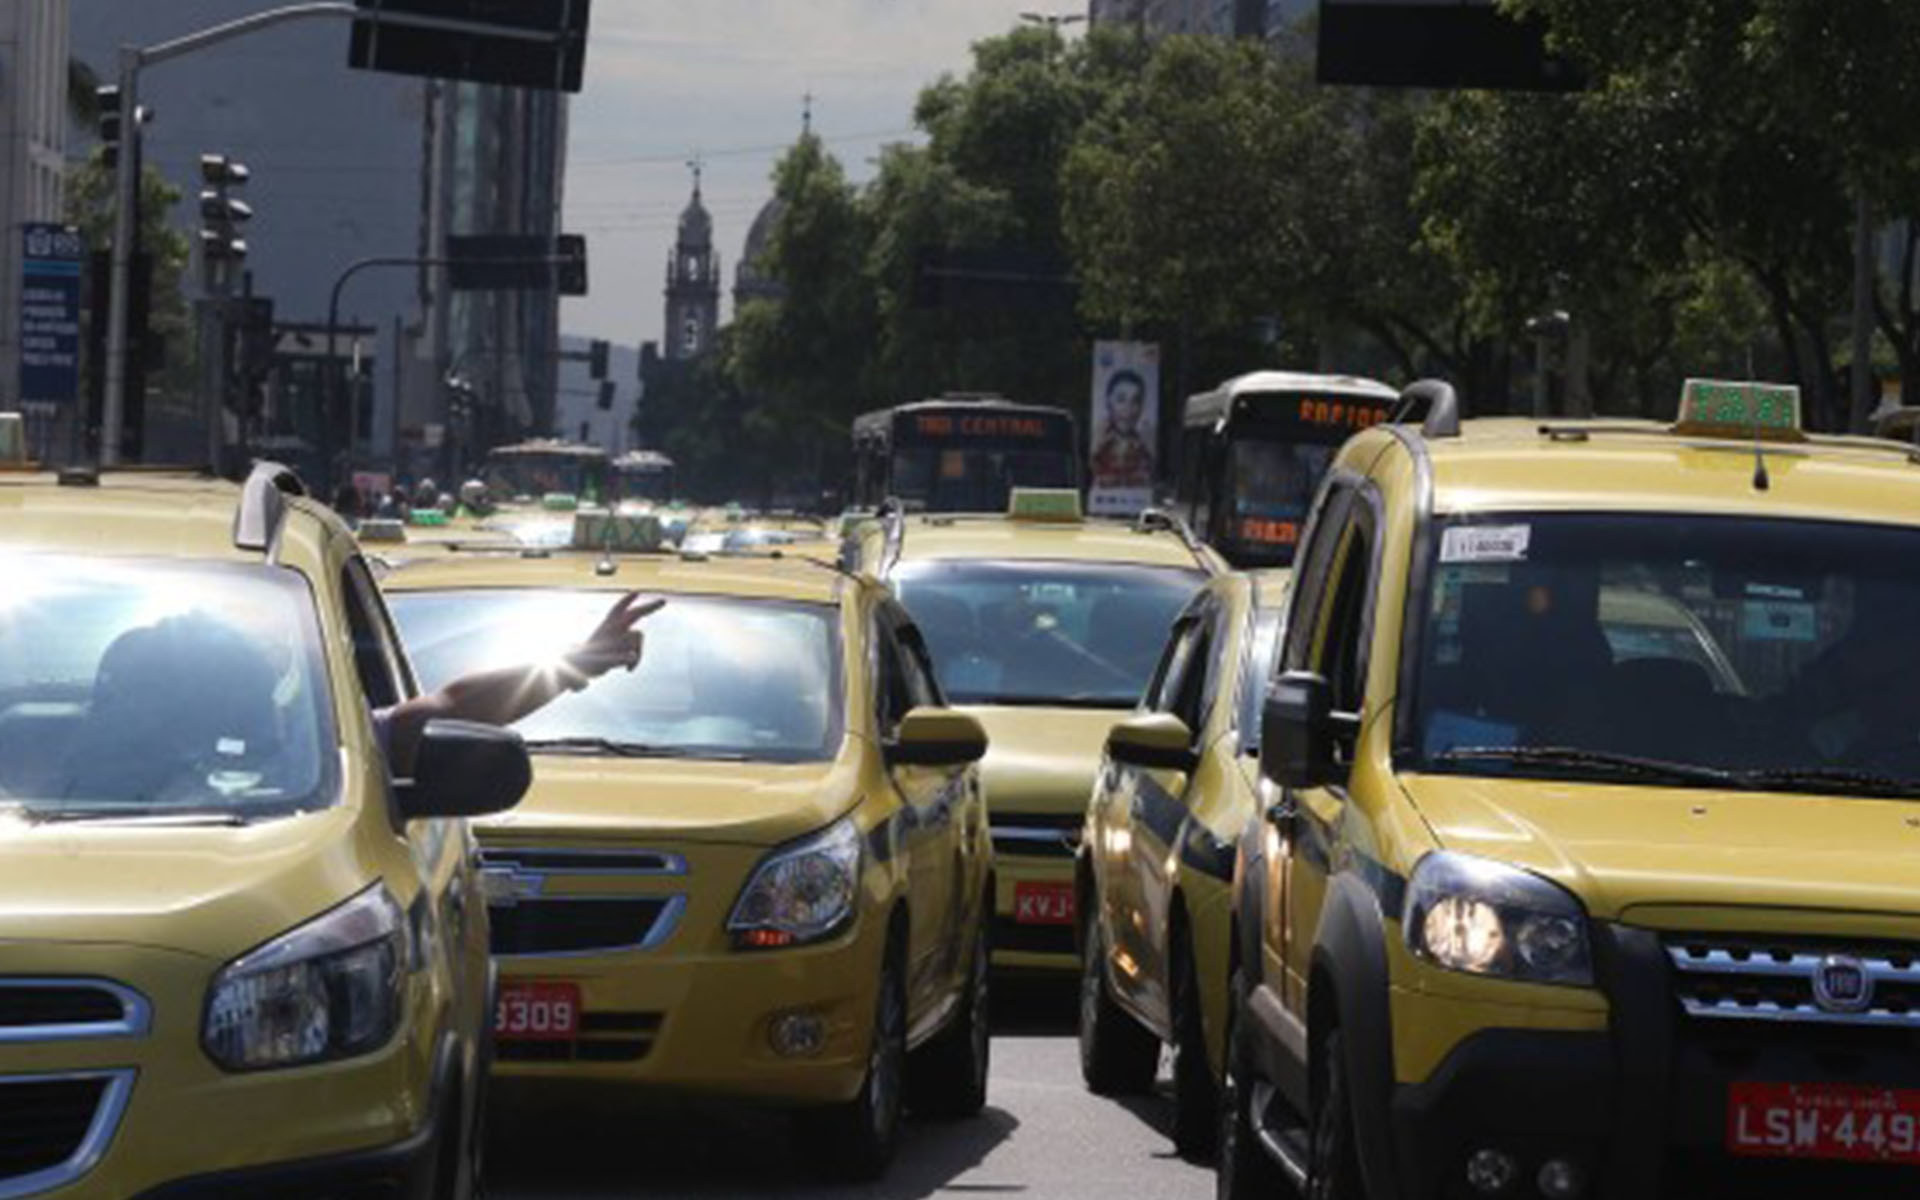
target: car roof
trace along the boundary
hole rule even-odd
[[[902,561],[911,562],[944,559],[1045,560],[1120,563],[1216,572],[1219,567],[1192,547],[1176,532],[1164,529],[1143,530],[1123,522],[1097,519],[1058,522],[1022,520],[1000,515],[927,515],[908,518],[902,543]]]
[[[796,558],[745,556],[685,557],[671,553],[613,556],[615,571],[602,574],[603,555],[591,552],[555,551],[548,553],[480,553],[465,557],[438,557],[400,565],[381,581],[388,592],[403,592],[517,588],[543,588],[717,595],[830,605],[840,603],[851,577],[827,567]]]
[[[1459,436],[1420,438],[1432,467],[1435,512],[1514,511],[1644,511],[1920,525],[1920,457],[1912,446],[1871,438],[1812,435],[1806,441],[1765,443],[1766,490],[1757,489],[1755,442],[1676,435],[1669,426],[1651,421],[1555,421],[1544,425],[1538,419],[1490,418],[1461,422]],[[1393,435],[1378,429],[1355,440],[1362,456]]]
[[[243,493],[239,485],[187,470],[143,470],[135,469],[71,475],[65,484],[57,474],[37,471],[0,471],[0,545],[14,550],[81,551],[91,554],[260,562],[261,554],[235,546],[235,520]],[[290,496],[287,510],[323,521],[332,520],[318,503]]]

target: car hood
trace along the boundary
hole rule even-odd
[[[1443,848],[1508,862],[1548,876],[1580,895],[1596,918],[1633,920],[1636,907],[1758,907],[1902,914],[1920,913],[1920,875],[1913,868],[1920,851],[1920,801],[1429,776],[1406,776],[1403,784]]]
[[[547,839],[629,841],[636,838],[772,846],[828,825],[851,806],[858,794],[856,769],[844,763],[783,764],[535,755],[533,785],[517,808],[479,823],[481,833]]]
[[[0,942],[114,943],[180,951],[225,962],[339,904],[378,875],[354,837],[352,811],[336,808],[242,827],[164,825],[105,822],[30,822],[0,815]]]
[[[965,710],[978,718],[988,733],[989,749],[981,768],[989,808],[993,813],[1078,814],[1086,810],[1109,731],[1129,716],[1128,710],[1060,709],[1029,707],[969,707]]]

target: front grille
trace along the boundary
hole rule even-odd
[[[682,905],[665,896],[617,899],[564,899],[530,900],[490,907],[492,953],[507,956],[574,954],[649,947],[665,936]]]
[[[1020,924],[1007,917],[996,915],[992,935],[992,946],[995,951],[1054,954],[1072,956],[1077,955],[1075,928],[1069,925]]]
[[[657,1039],[663,1020],[662,1014],[639,1012],[587,1012],[581,1016],[581,1037],[573,1041],[502,1041],[496,1044],[496,1056],[500,1061],[528,1063],[578,1062],[635,1062],[645,1058]]]
[[[129,1001],[113,989],[97,984],[79,981],[0,980],[0,1031],[27,1031],[37,1028],[116,1025],[127,1021],[131,1014]]]
[[[989,825],[996,855],[1034,858],[1071,859],[1075,857],[1083,834],[1085,819],[1083,815],[994,814]]]
[[[1675,969],[1675,986],[1682,1009],[1689,1017],[1706,1020],[1739,1020],[1920,1030],[1920,948],[1895,944],[1864,945],[1801,939],[1738,938],[1708,935],[1667,938],[1666,948]],[[1851,985],[1856,979],[1864,982],[1864,993],[1856,995]]]
[[[687,863],[677,854],[649,851],[530,848],[526,847],[484,847],[481,853],[482,867],[546,875],[683,875],[687,873]]]
[[[0,1184],[20,1183],[33,1176],[34,1190],[50,1189],[75,1178],[91,1166],[123,1105],[130,1078],[127,1074],[104,1073],[85,1075],[0,1078]]]

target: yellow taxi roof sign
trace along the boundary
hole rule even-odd
[[[1080,494],[1076,489],[1016,488],[1010,489],[1009,516],[1016,520],[1071,523],[1084,520]]]
[[[1783,442],[1805,441],[1806,437],[1802,423],[1801,395],[1799,387],[1755,382],[1694,379],[1687,380],[1674,433],[1685,436]]]
[[[659,551],[664,542],[664,532],[659,518],[655,514],[616,513],[601,509],[580,509],[575,516],[571,542],[573,549],[645,554]]]

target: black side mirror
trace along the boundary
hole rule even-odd
[[[1284,789],[1316,788],[1343,782],[1349,773],[1338,752],[1343,742],[1349,743],[1358,731],[1358,717],[1333,711],[1331,684],[1321,675],[1298,671],[1285,673],[1271,686],[1263,711],[1260,754],[1262,776]]]
[[[903,717],[892,740],[884,750],[889,766],[912,766],[936,768],[954,768],[968,766],[983,759],[988,749],[987,732],[975,716],[948,709],[916,708]]]
[[[1114,726],[1110,732],[1106,748],[1108,756],[1117,763],[1153,770],[1192,772],[1200,759],[1192,747],[1193,735],[1184,721],[1170,714],[1150,713],[1136,716]]]
[[[413,778],[398,785],[397,792],[400,810],[406,820],[483,817],[512,809],[524,795],[533,780],[530,760],[520,735],[509,730],[471,722],[436,720],[427,724],[416,751]]]

